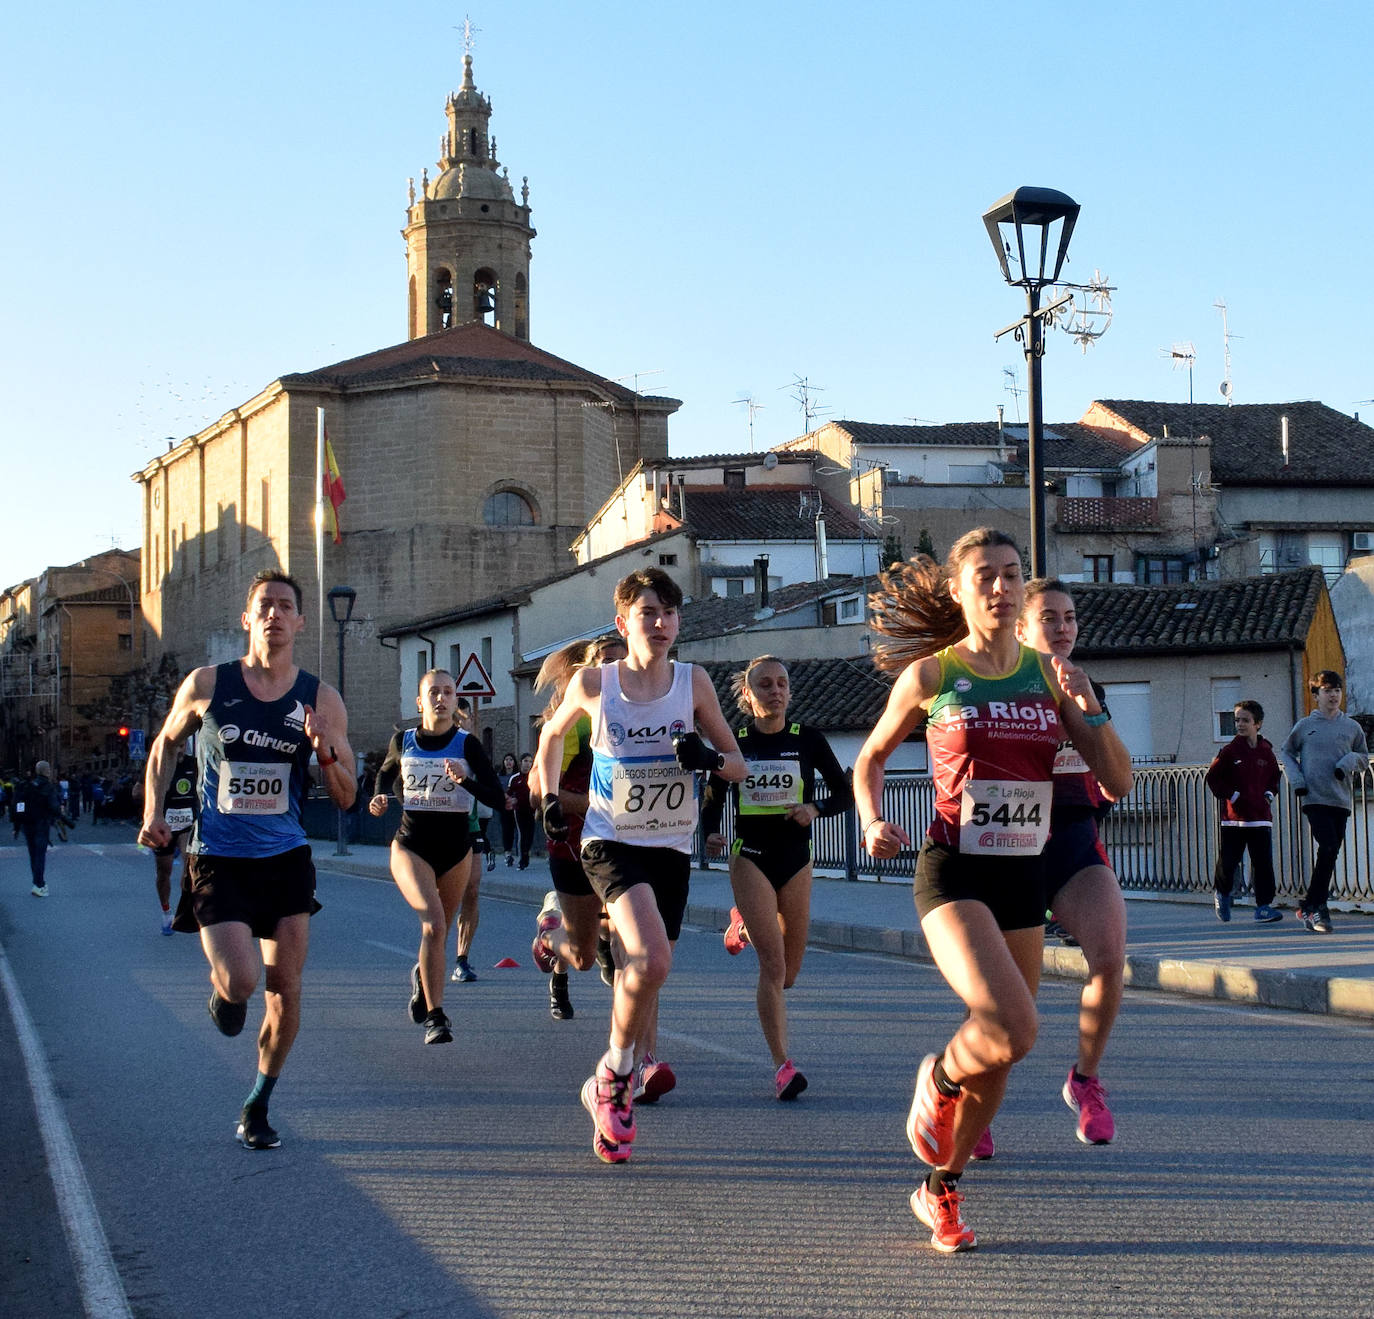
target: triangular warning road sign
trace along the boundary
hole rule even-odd
[[[463,696],[492,698],[496,694],[490,677],[481,663],[476,652],[470,652],[456,681],[457,692]]]

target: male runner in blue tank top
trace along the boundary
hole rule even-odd
[[[285,573],[269,569],[252,579],[241,621],[249,640],[243,660],[194,669],[181,684],[165,724],[151,746],[145,784],[145,816],[138,842],[154,848],[166,846],[172,832],[162,812],[181,744],[197,730],[200,806],[183,875],[183,892],[172,928],[199,935],[210,967],[209,1013],[222,1034],[236,1036],[244,1026],[248,1001],[265,966],[264,1020],[258,1036],[258,1078],[243,1107],[236,1137],[247,1149],[275,1149],[281,1142],[267,1120],[268,1102],[299,1028],[301,981],[314,902],[315,874],[301,819],[308,763],[316,754],[325,788],[340,810],[351,807],[357,787],[354,757],[347,741],[347,716],[339,692],[296,666],[292,649],[304,626],[300,587]],[[255,936],[261,943],[261,958],[252,946]]]

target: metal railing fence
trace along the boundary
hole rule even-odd
[[[1160,893],[1209,893],[1219,844],[1219,807],[1205,785],[1206,765],[1137,765],[1131,793],[1114,807],[1099,829],[1108,855],[1124,889]],[[925,774],[889,772],[884,783],[883,816],[906,829],[914,844],[896,857],[877,861],[860,851],[856,812],[817,820],[812,830],[814,865],[818,873],[840,875],[850,879],[910,882],[918,848],[934,812],[933,781]],[[1332,902],[1359,903],[1374,900],[1374,774],[1365,773],[1355,780],[1352,816],[1330,889]],[[1311,836],[1296,799],[1284,783],[1274,806],[1273,851],[1279,897],[1295,898],[1305,891],[1314,855]],[[698,866],[722,865],[721,859],[706,856],[703,836],[698,837],[694,861]],[[721,831],[733,842],[734,813],[727,807]],[[1248,872],[1236,892],[1249,888]]]

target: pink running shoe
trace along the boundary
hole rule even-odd
[[[532,956],[540,971],[547,975],[556,970],[557,957],[544,940],[545,933],[561,926],[561,914],[556,891],[551,890],[546,894],[544,904],[538,916],[536,933],[532,946]]]
[[[750,946],[750,939],[742,916],[737,907],[731,907],[730,923],[724,934],[724,945],[727,952],[733,956],[738,955],[745,948]]]
[[[795,1100],[808,1086],[807,1078],[797,1070],[791,1059],[787,1059],[777,1070],[775,1077],[775,1089],[777,1100],[785,1102]]]
[[[599,1159],[604,1162],[612,1164],[629,1160],[632,1145],[628,1142],[620,1143],[610,1142],[605,1139],[596,1123],[596,1104],[597,1082],[595,1077],[589,1077],[582,1086],[580,1096],[582,1104],[594,1120],[593,1149]]]
[[[941,1094],[932,1077],[937,1055],[929,1054],[923,1060],[919,1069],[906,1129],[909,1141],[918,1158],[933,1167],[939,1167],[948,1161],[953,1148],[953,1131],[958,1098]]]
[[[674,1089],[676,1084],[675,1074],[668,1064],[657,1061],[651,1053],[646,1053],[635,1071],[636,1083],[633,1094],[635,1100],[648,1103],[655,1103],[662,1097]]]
[[[991,1128],[987,1127],[979,1138],[972,1151],[970,1156],[973,1161],[985,1161],[990,1160],[995,1156],[996,1148]]]
[[[1106,1092],[1097,1077],[1080,1077],[1072,1066],[1062,1091],[1065,1104],[1078,1114],[1076,1137],[1080,1142],[1098,1145],[1109,1144],[1115,1136],[1114,1120],[1106,1101]]]
[[[633,1069],[623,1076],[616,1075],[604,1064],[598,1064],[594,1077],[594,1107],[592,1111],[595,1123],[607,1144],[627,1144],[635,1139],[636,1130],[633,1114],[633,1100],[632,1095],[634,1075]]]
[[[910,1198],[912,1210],[920,1220],[932,1229],[930,1244],[941,1253],[954,1253],[976,1248],[977,1242],[975,1232],[964,1223],[959,1206],[964,1198],[953,1185],[946,1185],[937,1193],[931,1192],[924,1180]]]

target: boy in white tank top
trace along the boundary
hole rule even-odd
[[[557,784],[564,735],[584,714],[592,723],[594,760],[582,846],[582,865],[593,888],[604,901],[624,954],[624,965],[615,978],[609,1047],[582,1090],[582,1102],[594,1119],[593,1149],[604,1162],[628,1160],[635,1131],[632,1108],[635,1042],[645,1037],[656,1016],[659,989],[667,978],[686,903],[692,841],[697,821],[695,772],[712,770],[727,781],[742,781],[747,769],[705,670],[668,658],[679,628],[680,587],[660,569],[643,569],[623,579],[615,588],[616,628],[628,645],[629,657],[612,665],[578,671],[558,709],[542,728],[538,757],[539,781]],[[533,955],[542,968],[560,955],[557,914],[542,915]],[[568,832],[557,797],[550,792],[541,800],[546,835],[555,841]],[[699,725],[713,745],[705,744],[694,728]]]

